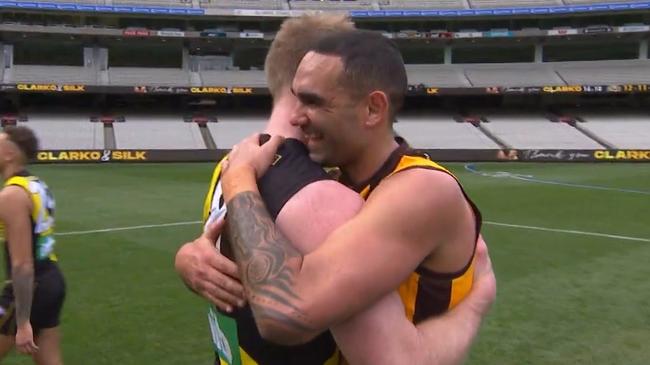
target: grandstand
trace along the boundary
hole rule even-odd
[[[408,93],[393,125],[394,132],[455,173],[484,214],[482,232],[488,241],[499,276],[499,299],[468,359],[468,364],[648,364],[649,318],[647,280],[650,234],[647,222],[650,132],[650,0],[9,0],[0,2],[0,129],[14,124],[31,127],[39,137],[42,151],[33,171],[50,183],[60,203],[57,213],[58,252],[73,294],[64,316],[64,353],[68,364],[207,364],[215,361],[206,334],[205,313],[200,301],[190,297],[170,267],[179,244],[200,232],[201,204],[214,163],[239,141],[264,128],[272,104],[264,73],[264,57],[284,17],[321,12],[350,15],[359,28],[376,30],[392,40],[402,52],[408,78]],[[12,353],[6,363],[24,365],[32,359]]]
[[[493,86],[512,87],[554,85],[596,85],[650,83],[650,60],[608,60],[606,61],[587,61],[535,63],[485,64],[464,64],[444,65],[410,64],[406,66],[410,84],[422,84],[433,87],[486,87]],[[7,83],[44,83],[131,86],[139,85],[190,86],[200,86],[231,85],[257,87],[266,87],[264,71],[254,70],[218,70],[200,71],[197,78],[192,78],[193,72],[183,69],[131,67],[112,67],[107,72],[107,82],[101,82],[102,79],[95,70],[83,67],[65,66],[39,66],[15,65],[6,69],[3,80]]]
[[[56,1],[55,3],[134,7],[216,10],[225,22],[216,24],[195,18],[155,20],[154,12],[146,22],[129,17],[108,22],[101,16],[88,20],[71,16],[67,25],[46,17],[37,21],[16,11],[9,24],[20,24],[20,29],[2,28],[6,35],[0,44],[0,79],[8,92],[19,86],[22,92],[0,102],[25,116],[51,149],[100,149],[104,148],[190,150],[230,148],[243,137],[261,128],[269,104],[262,59],[278,24],[276,18],[227,18],[233,9],[269,10],[265,15],[300,14],[304,10],[335,11],[429,9],[482,10],[507,8],[542,9],[546,7],[604,3],[600,1],[556,0],[453,0],[431,1],[393,0],[163,0],[147,1],[132,0]],[[404,52],[411,94],[406,104],[426,105],[421,111],[411,107],[399,116],[394,128],[417,148],[483,150],[510,149],[558,149],[647,148],[648,112],[626,112],[619,104],[646,105],[642,95],[650,90],[649,27],[632,15],[594,23],[587,17],[568,20],[551,16],[546,19],[512,19],[508,29],[503,21],[492,17],[476,22],[461,18],[420,18],[411,30],[400,18],[358,19],[358,27],[381,28]],[[71,108],[48,117],[32,103],[59,104],[59,99],[28,94],[32,92],[65,94],[74,91],[86,97],[82,113]],[[88,115],[124,115],[118,122],[90,123]],[[589,110],[603,104],[619,105],[616,113],[594,113]],[[575,112],[556,113],[578,104],[583,106]],[[436,109],[420,98],[427,98],[445,109]],[[472,96],[483,95],[478,106]],[[557,122],[558,117],[572,122]],[[20,107],[26,101],[30,108]]]
[[[581,5],[644,2],[640,0],[199,0],[195,1],[189,0],[48,0],[47,2],[54,3],[129,6],[144,6],[178,8],[231,9],[253,9],[284,10],[297,9],[337,10],[360,9],[366,10],[395,9],[480,9],[529,7]],[[34,3],[29,0],[14,0],[17,2]]]
[[[90,123],[88,118],[78,114],[66,113],[40,113],[36,112],[29,115],[29,122],[20,122],[17,124],[26,126],[34,130],[40,140],[42,149],[62,150],[75,149],[104,149],[104,139],[103,126],[99,123]]]
[[[115,136],[115,148],[126,149],[205,149],[206,147],[198,127],[195,123],[187,123],[183,122],[183,118],[179,116],[163,115],[158,116],[152,115],[141,116],[133,115],[126,115],[124,123],[114,123],[113,125]]]

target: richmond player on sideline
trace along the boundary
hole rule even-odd
[[[59,319],[65,295],[65,285],[53,251],[55,242],[53,235],[55,201],[46,184],[25,169],[29,160],[34,158],[38,149],[38,140],[32,131],[25,127],[7,127],[0,135],[0,171],[5,184],[0,193],[0,225],[5,245],[7,282],[0,296],[0,361],[15,346],[19,353],[31,355],[37,365],[59,365],[63,363],[60,348]]]

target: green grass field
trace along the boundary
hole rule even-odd
[[[468,172],[460,164],[450,164],[481,209],[486,222],[483,231],[489,245],[499,284],[498,299],[471,353],[469,364],[650,364],[650,168],[650,164],[543,164],[503,163],[475,165],[484,175]],[[186,290],[173,270],[173,259],[176,249],[200,231],[200,224],[186,224],[63,236],[58,237],[58,251],[68,287],[62,322],[64,356],[67,364],[86,365],[210,364],[213,358],[205,315],[207,304]],[[34,166],[33,171],[47,181],[57,198],[57,231],[61,233],[109,228],[196,221],[200,219],[201,207],[212,166],[208,164],[154,164],[114,165],[54,166]],[[30,364],[27,358],[11,355],[3,364]],[[637,240],[600,236],[591,233],[631,237]],[[555,182],[539,184],[538,179]],[[533,227],[548,228],[552,231],[537,230]],[[510,174],[493,174],[503,170]]]

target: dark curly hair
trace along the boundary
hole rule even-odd
[[[20,126],[6,126],[3,132],[8,136],[8,139],[15,143],[28,160],[32,160],[35,158],[39,148],[39,143],[38,139],[32,130],[26,127]]]

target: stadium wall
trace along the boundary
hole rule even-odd
[[[509,150],[481,149],[472,150],[466,149],[426,149],[419,151],[427,154],[432,160],[444,162],[492,162],[509,161],[532,162],[650,162],[650,150]],[[43,150],[38,153],[36,163],[118,163],[169,162],[216,162],[228,153],[228,150],[108,150]]]

